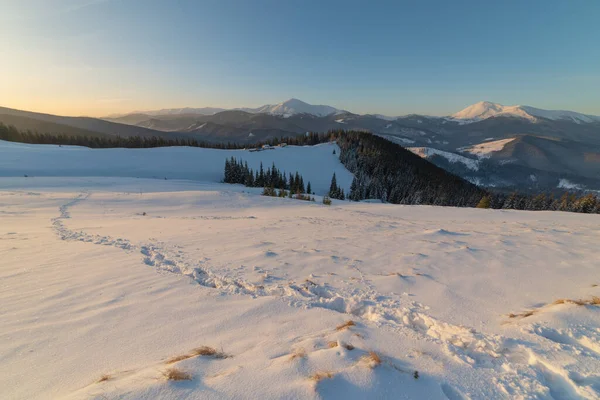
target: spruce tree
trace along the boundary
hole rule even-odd
[[[330,186],[329,195],[329,197],[333,198],[337,198],[338,193],[338,189],[336,175],[334,171],[332,178]]]

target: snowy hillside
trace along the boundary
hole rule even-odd
[[[597,245],[600,241],[600,216],[552,212],[527,212],[336,202],[329,207],[316,203],[259,196],[234,185],[127,178],[9,178],[0,178],[0,253],[2,257],[0,301],[0,397],[8,399],[399,399],[597,399],[600,395],[600,311],[595,303],[600,295]],[[59,160],[80,149],[62,149]],[[42,159],[49,157],[38,147]]]
[[[427,147],[407,147],[407,149],[423,158],[427,159],[432,156],[437,155],[442,157],[446,159],[452,163],[461,163],[471,170],[479,170],[479,164],[478,160],[473,159],[462,156],[454,153],[444,151],[433,148]]]
[[[570,120],[576,123],[583,123],[600,122],[600,116],[589,115],[575,112],[571,111],[561,110],[545,110],[528,106],[520,106],[524,111],[531,115],[548,119],[553,120]]]
[[[292,146],[257,152],[252,152],[245,150],[224,150],[182,147],[139,149],[94,149],[72,146],[33,145],[0,141],[0,176],[81,176],[130,177],[164,179],[184,179],[217,183],[223,180],[224,165],[227,158],[235,157],[248,162],[250,168],[257,170],[262,162],[265,168],[275,163],[277,168],[288,173],[300,172],[305,181],[311,181],[312,190],[320,196],[328,192],[332,176],[335,171],[339,186],[348,193],[353,176],[338,160],[339,150],[335,144],[326,144],[302,147]],[[332,154],[335,148],[337,156]]]
[[[511,138],[507,139],[503,139],[494,141],[489,141],[478,144],[458,149],[463,152],[468,153],[475,155],[480,158],[489,158],[493,152],[500,151],[509,143],[515,140],[515,138]]]
[[[281,116],[285,118],[298,114],[309,114],[321,117],[336,114],[342,111],[330,106],[324,105],[312,105],[297,99],[292,98],[284,102],[273,105],[267,105],[257,108],[242,108],[243,111],[254,113],[263,113]]]
[[[507,116],[521,118],[534,122],[538,122],[538,117],[553,120],[566,120],[578,123],[588,123],[600,121],[600,116],[592,116],[571,111],[555,110],[545,110],[527,106],[522,106],[518,105],[512,106],[506,106],[496,103],[486,101],[482,101],[472,105],[450,116],[449,118],[464,123],[470,123],[480,121],[491,117],[502,116]]]
[[[450,116],[453,119],[468,122],[474,122],[489,118],[489,117],[502,116],[507,116],[524,118],[533,122],[537,119],[525,111],[519,106],[505,106],[500,104],[483,101],[472,105]]]

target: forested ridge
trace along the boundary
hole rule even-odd
[[[40,133],[29,130],[20,130],[11,125],[6,125],[0,122],[0,140],[23,143],[34,144],[72,145],[93,148],[149,148],[183,146],[204,148],[231,149],[260,148],[264,145],[277,145],[283,141],[290,145],[313,145],[330,141],[330,134],[311,133],[304,135],[300,135],[288,138],[274,138],[270,140],[249,145],[231,142],[223,143],[199,140],[192,137],[188,138],[177,137],[170,139],[155,136],[151,137],[130,136],[126,137],[101,135],[96,136],[88,135],[67,135],[59,133]]]

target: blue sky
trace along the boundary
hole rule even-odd
[[[526,104],[542,108],[567,109],[600,115],[600,1],[529,0],[523,1],[375,1],[197,0],[0,0],[0,105],[70,115],[95,115],[143,109],[191,106],[256,106],[295,97],[314,104],[327,104],[361,113],[375,112],[393,115],[416,113],[447,115],[477,101],[486,100],[507,104]]]

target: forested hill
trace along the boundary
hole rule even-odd
[[[340,160],[355,176],[349,196],[351,200],[376,199],[397,204],[424,204],[467,207],[473,207],[477,205],[486,192],[480,188],[438,167],[398,145],[380,137],[368,133],[351,131],[338,134],[337,142],[341,150]]]

